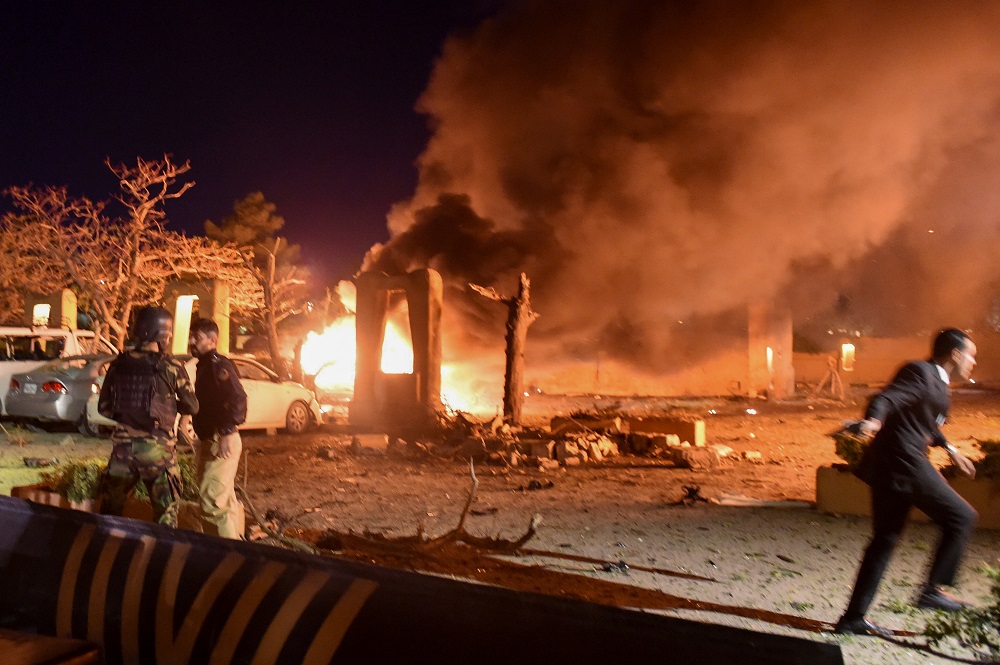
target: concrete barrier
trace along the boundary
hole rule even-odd
[[[265,545],[226,540],[126,519],[107,517],[0,496],[0,626],[58,637],[84,639],[102,647],[106,664],[295,664],[429,662],[437,664],[665,662],[723,665],[733,663],[833,665],[843,663],[839,645],[674,618],[292,552]]]

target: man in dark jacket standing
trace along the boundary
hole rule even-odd
[[[178,414],[191,415],[198,411],[198,401],[183,364],[166,353],[173,335],[172,315],[161,307],[144,307],[137,313],[132,335],[135,347],[122,353],[110,362],[98,401],[98,412],[118,422],[112,438],[113,448],[107,470],[102,478],[99,491],[101,513],[122,516],[126,500],[140,479],[144,482],[152,504],[154,519],[163,521],[168,508],[180,498],[181,484],[175,449],[175,423]]]
[[[974,464],[946,441],[940,430],[949,410],[949,383],[968,380],[975,365],[976,346],[969,335],[959,329],[946,329],[936,336],[930,361],[910,362],[900,370],[889,386],[870,400],[863,422],[858,423],[857,430],[863,436],[874,436],[859,467],[858,475],[871,486],[872,498],[873,534],[862,561],[851,599],[835,630],[839,633],[890,636],[892,632],[867,621],[864,617],[886,569],[911,507],[918,507],[941,528],[942,534],[926,583],[917,600],[917,607],[949,611],[961,609],[964,604],[942,590],[941,586],[952,585],[966,544],[978,516],[974,509],[954,491],[926,456],[929,446],[944,447],[961,474],[975,476]]]
[[[244,511],[235,494],[234,482],[242,451],[242,443],[237,427],[245,421],[247,409],[247,396],[240,382],[236,368],[230,360],[217,352],[219,329],[214,320],[198,319],[191,326],[190,348],[198,359],[195,386],[201,408],[193,420],[193,426],[199,440],[196,446],[197,472],[202,518],[207,532],[227,538],[238,539],[244,536]]]

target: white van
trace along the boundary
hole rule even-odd
[[[97,337],[93,331],[38,327],[8,327],[0,326],[0,415],[6,415],[6,397],[12,375],[33,369],[53,359],[66,356],[103,353],[117,353],[116,349],[106,340]]]

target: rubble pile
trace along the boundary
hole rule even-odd
[[[412,458],[430,457],[473,460],[499,466],[535,468],[549,470],[603,461],[624,454],[650,457],[695,470],[710,470],[718,467],[724,457],[736,458],[733,449],[722,444],[706,445],[704,420],[658,417],[645,419],[601,414],[578,414],[554,417],[547,428],[509,427],[500,417],[488,422],[477,422],[461,414],[440,421],[437,434],[414,439],[406,439],[383,434],[358,434],[353,437],[349,452],[356,454],[389,454]],[[760,463],[759,453],[751,460],[752,453],[744,453],[744,459]]]

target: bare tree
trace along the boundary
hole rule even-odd
[[[105,163],[118,180],[120,192],[114,198],[124,211],[120,216],[110,217],[105,212],[108,204],[69,197],[64,187],[13,187],[7,190],[20,214],[9,219],[22,236],[27,235],[39,247],[36,253],[26,257],[38,269],[62,275],[80,291],[81,300],[94,314],[101,333],[106,334],[119,349],[124,346],[133,309],[144,304],[161,301],[167,281],[180,277],[202,277],[224,275],[235,282],[246,281],[239,255],[231,248],[220,248],[202,239],[193,239],[167,230],[164,204],[183,195],[195,183],[179,179],[190,170],[190,163],[175,164],[168,154],[161,160],[137,159],[135,165]]]
[[[68,282],[65,271],[50,262],[38,260],[47,254],[45,247],[41,246],[24,218],[14,214],[9,214],[0,219],[0,301],[0,323],[15,325],[24,323],[24,297],[28,292],[47,293],[59,289]]]
[[[284,218],[275,214],[276,206],[265,199],[261,192],[254,192],[234,204],[234,212],[225,218],[219,226],[208,220],[205,225],[207,236],[226,246],[237,248],[244,265],[259,288],[262,301],[254,317],[260,325],[268,341],[269,351],[274,369],[282,379],[288,378],[288,370],[281,358],[277,330],[278,325],[289,316],[303,311],[307,301],[305,271],[296,264],[299,254],[299,245],[289,244],[286,238],[276,235],[284,224]]]

